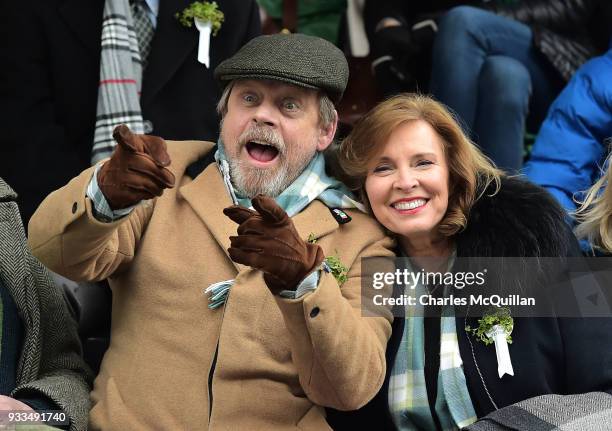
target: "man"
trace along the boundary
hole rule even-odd
[[[199,31],[183,26],[175,16],[192,4],[193,0],[34,0],[25,2],[9,1],[0,3],[3,24],[0,28],[0,50],[10,61],[10,66],[0,69],[0,113],[3,123],[0,145],[4,150],[0,162],[0,173],[17,192],[24,225],[46,196],[96,161],[109,156],[112,151],[112,130],[117,124],[126,123],[134,130],[179,140],[192,139],[215,140],[219,133],[215,106],[220,94],[212,73],[215,66],[233,54],[247,41],[260,34],[259,8],[254,0],[216,0],[225,19],[218,34],[210,38],[210,67],[197,61]],[[24,130],[29,132],[26,140]]]
[[[30,242],[36,255],[56,272],[76,280],[109,279],[113,294],[112,338],[93,388],[90,424],[92,429],[125,429],[326,430],[324,406],[345,410],[358,408],[375,395],[385,376],[385,347],[390,331],[391,313],[366,318],[361,316],[361,257],[391,255],[389,242],[374,220],[357,210],[349,192],[336,180],[325,175],[323,150],[331,144],[338,123],[335,107],[347,85],[348,67],[342,52],[328,42],[312,36],[279,34],[254,38],[235,55],[218,66],[214,74],[226,86],[218,106],[223,118],[216,163],[206,164],[214,144],[207,142],[165,142],[157,137],[134,135],[124,126],[114,132],[119,145],[110,160],[84,172],[45,200],[30,221]],[[347,273],[330,272],[324,258],[347,267]]]
[[[17,194],[0,178],[0,423],[9,423],[8,411],[22,411],[26,413],[36,410],[64,410],[67,420],[50,423],[72,431],[86,430],[91,375],[81,356],[81,351],[75,323],[70,314],[61,291],[52,281],[47,271],[29,252],[15,199]]]

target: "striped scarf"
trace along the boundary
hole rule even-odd
[[[133,133],[144,134],[144,127],[140,104],[140,98],[142,75],[142,64],[138,41],[133,25],[133,21],[128,0],[105,0],[102,25],[100,75],[94,140],[91,160],[93,164],[111,155],[115,145],[112,135],[113,129],[120,124],[125,124],[129,126]]]
[[[435,430],[436,426],[432,417],[427,394],[424,369],[425,365],[424,342],[424,305],[406,307],[405,323],[399,349],[391,371],[388,397],[391,414],[397,429],[401,431],[414,430]],[[440,368],[438,373],[435,409],[443,431],[455,431],[476,421],[477,417],[470,398],[463,370],[456,331],[454,314],[452,306],[444,306],[442,313],[440,327]],[[418,298],[428,292],[425,286],[418,284],[410,294]],[[405,264],[408,271],[413,271],[409,261],[405,258]],[[449,261],[449,270],[452,266],[455,255]]]

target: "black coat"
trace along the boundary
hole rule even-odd
[[[1,1],[0,52],[4,60],[0,73],[0,149],[0,173],[19,195],[19,206],[26,221],[47,194],[62,186],[90,165],[97,103],[102,15],[104,0],[33,0],[29,1]],[[259,8],[254,0],[216,0],[226,19],[217,36],[211,38],[211,69],[197,62],[198,30],[181,26],[173,15],[191,4],[192,0],[160,0],[157,25],[147,68],[143,76],[141,104],[144,119],[152,122],[154,134],[172,140],[195,139],[216,141],[218,133],[218,119],[215,109],[221,91],[211,75],[214,67],[237,51],[247,41],[260,33]]]
[[[495,348],[477,341],[463,330],[467,319],[457,316],[456,323],[459,346],[469,393],[478,418],[496,410],[486,390],[499,408],[542,394],[566,394],[612,390],[612,319],[548,318],[514,318],[513,342],[509,347],[515,375],[498,378]],[[499,193],[492,197],[485,195],[477,201],[469,215],[467,228],[456,236],[457,257],[575,256],[579,256],[579,246],[564,221],[564,212],[547,192],[536,186],[518,179],[504,179]],[[404,319],[396,318],[393,324],[393,332],[387,348],[387,375],[382,388],[374,399],[360,410],[353,412],[328,411],[328,420],[335,430],[395,430],[388,409],[388,396],[389,373],[396,356],[403,331]],[[467,324],[473,327],[479,326],[469,318]]]
[[[570,79],[578,68],[589,59],[603,53],[607,50],[612,34],[612,5],[609,0],[524,0],[513,6],[492,6],[496,13],[515,19],[530,26],[534,35],[534,44],[566,81]]]

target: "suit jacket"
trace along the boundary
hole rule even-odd
[[[90,165],[98,91],[102,15],[104,0],[35,0],[26,2],[12,1],[1,2],[0,11],[4,23],[0,31],[0,49],[7,63],[0,72],[0,116],[2,123],[0,173],[16,190],[24,221],[28,220],[32,213],[48,193],[60,187]],[[197,62],[197,29],[183,27],[173,15],[191,4],[191,0],[161,0],[157,24],[148,66],[143,75],[141,103],[144,118],[153,124],[153,134],[169,139],[199,139],[216,141],[219,121],[215,109],[221,91],[211,75],[214,67],[237,51],[247,41],[260,33],[260,20],[255,0],[218,0],[219,8],[225,13],[225,20],[217,36],[211,39],[211,69]]]
[[[0,278],[13,299],[22,318],[25,337],[20,342],[21,350],[19,357],[16,380],[17,387],[12,391],[11,396],[17,398],[44,397],[65,411],[70,422],[70,431],[85,430],[87,426],[88,411],[90,406],[89,393],[92,377],[81,356],[81,348],[77,332],[76,324],[70,313],[61,291],[52,281],[48,272],[37,259],[32,256],[27,246],[15,199],[16,195],[8,185],[0,177]]]
[[[477,318],[456,317],[458,343],[468,390],[475,410],[479,418],[495,410],[542,394],[575,394],[596,391],[612,391],[612,318],[515,318],[509,349],[515,376],[505,375],[500,379],[498,375],[495,348],[478,341],[464,330],[466,323],[473,328],[478,327]],[[503,180],[501,190],[493,197],[488,189],[475,204],[470,212],[466,229],[456,235],[457,257],[580,256],[580,249],[564,220],[564,212],[546,191],[525,181],[511,178]],[[395,430],[388,408],[389,373],[381,390],[371,402],[359,411],[346,413],[329,411],[329,422],[335,430]],[[396,358],[404,327],[404,319],[394,319],[393,332],[387,348],[387,366],[388,372]],[[429,353],[438,354],[439,346],[425,345],[426,361]]]
[[[361,257],[391,255],[391,243],[374,220],[362,212],[346,210],[354,220],[340,226],[327,207],[316,199],[292,220],[303,240],[313,233],[326,255],[337,254],[349,269],[348,280],[340,288],[334,276],[323,271],[317,290],[293,301],[270,294],[260,271],[234,263],[227,254],[231,236],[236,234],[237,225],[222,214],[223,208],[232,204],[216,165],[212,164],[192,180],[184,170],[212,149],[212,142],[168,142],[168,147],[178,185],[156,200],[140,205],[127,217],[112,223],[100,223],[91,216],[91,203],[84,193],[93,173],[92,167],[48,197],[30,220],[29,238],[34,254],[55,271],[73,280],[96,280],[108,278],[113,292],[111,341],[92,391],[91,429],[120,430],[160,429],[285,430],[328,430],[322,405],[344,410],[358,408],[371,399],[382,384],[385,374],[384,354],[392,319],[388,309],[373,317],[361,317]],[[204,289],[214,282],[236,279],[224,307],[210,310]]]

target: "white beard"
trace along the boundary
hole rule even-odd
[[[254,197],[258,194],[263,194],[267,196],[274,197],[279,195],[294,182],[310,161],[311,159],[304,161],[300,167],[293,172],[289,172],[289,167],[286,160],[279,160],[279,168],[273,170],[256,168],[245,163],[239,160],[229,159],[230,175],[232,183],[238,193],[250,199]]]
[[[249,140],[254,140],[271,143],[278,151],[278,159],[275,168],[266,169],[255,167],[237,157],[233,157],[227,152],[227,158],[230,170],[230,178],[236,192],[250,199],[259,194],[274,197],[279,195],[292,184],[310,162],[316,153],[316,143],[313,147],[312,154],[300,161],[296,161],[295,149],[291,153],[287,148],[282,136],[277,132],[265,126],[252,127],[241,134],[238,138],[235,147],[238,154]],[[287,156],[292,153],[292,160]],[[221,124],[223,136],[223,122]]]

